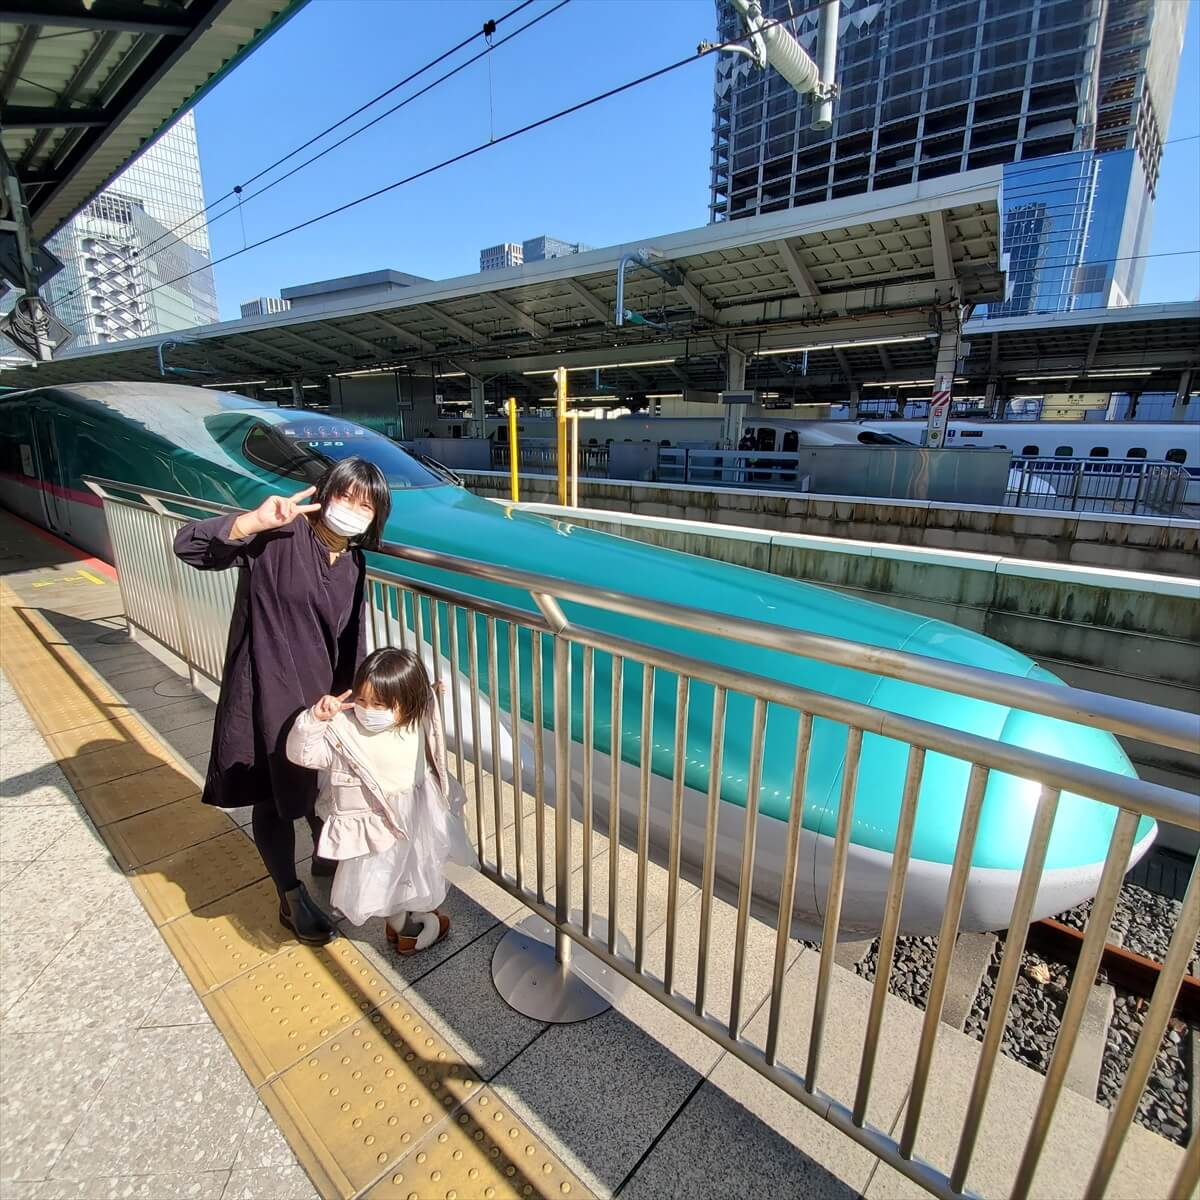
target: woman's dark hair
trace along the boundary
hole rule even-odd
[[[420,720],[429,710],[433,702],[433,695],[427,672],[422,662],[413,651],[390,648],[384,648],[375,651],[366,657],[357,670],[353,683],[355,696],[361,696],[364,688],[369,688],[375,701],[397,713],[400,726],[409,726]]]
[[[380,543],[391,505],[391,495],[384,476],[378,466],[361,457],[349,457],[338,462],[328,470],[318,483],[313,502],[323,506],[329,501],[340,496],[346,496],[371,504],[374,510],[374,517],[366,532],[353,540],[354,544],[370,549],[377,548]]]

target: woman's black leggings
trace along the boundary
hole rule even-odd
[[[252,813],[252,830],[254,842],[281,897],[287,891],[299,885],[295,869],[295,821],[280,815],[272,799],[254,805]],[[314,814],[307,818],[315,842],[319,835],[322,823]]]

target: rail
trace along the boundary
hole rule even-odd
[[[1185,502],[1189,479],[1187,471],[1177,464],[1134,459],[1073,458],[1014,456],[1004,503],[1008,506],[1137,516],[1146,515],[1169,517],[1176,515]]]
[[[474,771],[474,820],[479,870],[552,926],[555,976],[564,989],[580,983],[570,964],[574,945],[658,1001],[849,1137],[938,1197],[974,1195],[965,1189],[1034,909],[1060,793],[1085,795],[1119,809],[1037,1108],[1010,1197],[1026,1200],[1046,1143],[1142,814],[1200,830],[1194,797],[1177,790],[867,706],[611,634],[585,623],[591,613],[616,612],[1018,707],[1163,745],[1195,747],[1200,717],[697,609],[411,547],[388,545],[369,564],[372,643],[410,645],[451,685],[440,700],[461,779],[469,754]],[[962,920],[985,790],[994,771],[1037,782],[1039,795],[957,1152],[948,1174],[915,1152],[956,936]],[[903,1129],[895,1136],[867,1121],[926,757],[945,754],[970,766]],[[859,757],[870,733],[897,740],[908,748],[896,838],[883,901],[879,953],[853,1103],[844,1103],[820,1087],[836,936],[843,906]],[[193,517],[232,509],[169,494],[93,478],[87,482],[103,502],[128,621],[181,656],[191,671],[219,681],[232,595],[231,577],[191,571],[170,553],[175,531]],[[781,1061],[784,991],[798,877],[808,759],[817,718],[845,728],[845,777],[829,856],[819,966],[803,1070]],[[737,693],[753,699],[746,818],[736,851],[737,916],[727,1020],[711,1012],[710,934],[716,885],[723,735],[729,699]],[[1200,869],[1195,869],[1085,1193],[1096,1200],[1106,1192],[1171,1015],[1200,926]],[[656,847],[668,868],[664,965],[661,976],[647,966],[647,866],[650,858],[654,689],[669,680],[675,692],[673,765],[669,782],[669,837]],[[790,813],[779,837],[781,872],[770,898],[755,897],[758,806],[767,715],[773,705],[797,715]],[[683,795],[688,710],[703,685],[712,688],[711,766],[700,856],[685,863]],[[776,931],[764,1046],[748,1037],[742,999],[751,906],[769,907]],[[636,932],[631,954],[618,932],[620,853],[610,853],[607,880],[595,880],[592,851],[597,834],[637,849]],[[694,997],[676,987],[680,879],[690,869],[701,884],[701,915]],[[505,841],[503,785],[522,795],[527,779],[534,796],[534,872],[530,878],[521,807],[515,800],[511,847]],[[1200,1135],[1195,1135],[1171,1191],[1172,1200],[1189,1196],[1200,1172]],[[622,698],[639,691],[641,736],[622,736]],[[579,812],[584,852],[576,886],[571,834],[573,810]],[[602,725],[618,751],[603,771],[596,733]],[[621,759],[632,757],[636,795],[625,795]],[[603,928],[594,901],[607,882],[609,922]],[[612,711],[598,711],[596,697],[611,680]],[[462,581],[457,587],[420,578],[420,569]],[[490,804],[485,794],[484,768],[492,774]]]

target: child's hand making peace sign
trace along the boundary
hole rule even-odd
[[[340,712],[353,708],[353,703],[346,702],[353,692],[347,690],[339,696],[325,695],[312,707],[313,714],[318,720],[329,721]]]

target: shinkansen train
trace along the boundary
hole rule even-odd
[[[102,509],[83,479],[86,474],[243,507],[312,482],[335,460],[358,454],[379,464],[394,494],[388,537],[396,542],[555,576],[606,590],[616,585],[653,602],[686,601],[693,606],[1038,680],[1058,682],[1024,655],[974,632],[823,588],[575,527],[473,496],[365,427],[324,415],[283,410],[219,391],[174,385],[97,383],[37,389],[0,398],[0,502],[15,513],[95,555],[110,557]],[[1114,738],[1107,733],[973,699],[605,610],[586,609],[586,622],[605,632],[827,694],[1131,776],[1134,769]],[[864,738],[851,829],[843,918],[847,934],[879,929],[896,834],[908,747],[885,736]],[[987,785],[964,911],[964,928],[997,929],[1008,923],[1039,793],[1036,783],[994,772]],[[936,933],[943,909],[969,772],[966,762],[931,753],[926,757],[902,919],[909,933]],[[794,917],[800,929],[820,922],[842,785],[847,729],[821,717],[812,726]],[[518,738],[525,786],[532,790],[533,698],[530,629],[518,629],[518,695],[510,693],[507,630],[497,639],[499,688],[488,692],[487,639],[480,630],[478,672],[484,693],[479,725],[448,731],[488,766],[510,772]],[[1114,808],[1064,793],[1058,807],[1034,915],[1052,915],[1095,894],[1115,819]],[[626,670],[620,694],[621,733],[611,736],[611,661],[598,651],[594,663],[594,750],[596,811],[605,814],[612,756],[618,759],[624,834],[636,834],[643,723],[641,671]],[[798,713],[772,703],[766,721],[754,881],[756,900],[776,902],[793,784]],[[730,693],[724,730],[717,877],[736,887],[746,810],[753,700]],[[700,862],[709,780],[713,688],[693,682],[684,743],[683,858],[692,872]],[[674,761],[675,679],[659,672],[647,721],[650,736],[650,845],[661,855],[668,835]],[[412,578],[537,612],[527,592],[412,564],[377,558]],[[466,610],[458,609],[460,660],[451,664],[447,613],[443,607],[440,644],[424,644],[425,657],[463,689],[469,670]],[[550,739],[554,723],[553,655],[545,649],[542,726]],[[571,738],[582,740],[582,671],[575,669]],[[1157,829],[1148,817],[1139,825],[1133,861],[1147,852]],[[493,704],[503,733],[494,747],[489,736]],[[572,789],[579,795],[581,754],[573,753]]]

